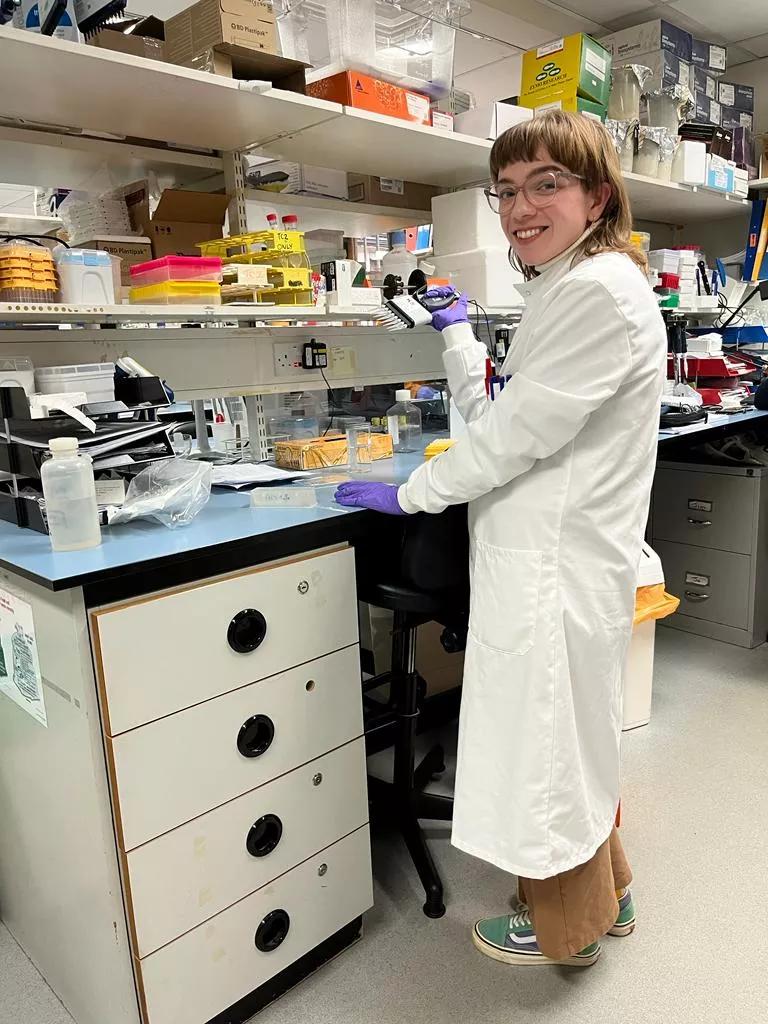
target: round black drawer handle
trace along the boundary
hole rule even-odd
[[[267,623],[263,614],[255,609],[243,609],[232,618],[227,631],[227,641],[229,645],[235,652],[243,654],[251,653],[263,643],[267,633]]]
[[[257,949],[266,953],[276,950],[283,942],[287,936],[290,929],[290,917],[285,910],[279,909],[271,912],[261,922],[255,934],[255,944]]]
[[[256,858],[265,857],[275,850],[281,840],[283,832],[283,825],[279,817],[273,814],[267,814],[258,819],[251,827],[246,838],[246,847],[249,854]]]
[[[272,744],[275,734],[275,727],[273,721],[266,715],[257,714],[246,720],[240,728],[237,739],[237,746],[239,751],[244,757],[253,758],[260,756],[266,752]]]

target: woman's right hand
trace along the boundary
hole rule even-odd
[[[436,330],[441,331],[447,327],[457,323],[468,323],[468,296],[462,292],[451,305],[444,309],[435,311],[432,317],[432,325]],[[439,286],[428,289],[424,295],[425,298],[445,298],[457,293],[455,289],[449,286]]]

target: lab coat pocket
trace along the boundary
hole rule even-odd
[[[469,630],[474,640],[485,647],[509,654],[521,655],[527,653],[533,646],[535,639],[542,571],[542,551],[502,548],[477,541],[474,547]]]

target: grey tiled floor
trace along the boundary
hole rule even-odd
[[[513,885],[507,876],[450,848],[445,830],[434,831],[434,848],[450,890],[448,915],[437,923],[423,917],[415,877],[397,840],[380,835],[375,842],[376,906],[367,919],[365,940],[259,1016],[259,1024],[434,1024],[462,1021],[478,1024],[605,1024],[614,1020],[632,1024],[750,1024],[765,1019],[768,898],[765,884],[768,850],[768,646],[749,652],[664,629],[658,631],[655,707],[651,726],[626,735],[623,838],[635,870],[639,925],[632,938],[605,940],[602,960],[588,971],[511,969],[481,957],[470,945],[467,926],[479,915],[503,912]],[[4,929],[0,925],[0,1022],[11,1024],[72,1024],[71,1019]]]

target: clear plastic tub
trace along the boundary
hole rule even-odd
[[[162,258],[135,265],[130,268],[131,283],[133,287],[140,288],[168,282],[183,282],[196,281],[220,283],[222,278],[222,261],[220,257],[167,256]]]
[[[114,401],[114,380],[115,364],[111,363],[81,364],[35,368],[35,381],[39,394],[53,394],[79,392],[85,392],[89,403]]]
[[[163,283],[144,287],[131,287],[129,298],[131,304],[145,305],[164,304],[181,304],[216,305],[221,304],[221,288],[218,283],[206,281],[167,281]]]
[[[471,7],[470,0],[403,0],[398,4],[382,0],[273,0],[283,55],[311,65],[313,70],[307,74],[307,81],[317,80],[342,70],[354,70],[367,73],[406,88],[440,97],[450,92],[453,82],[455,31]]]

